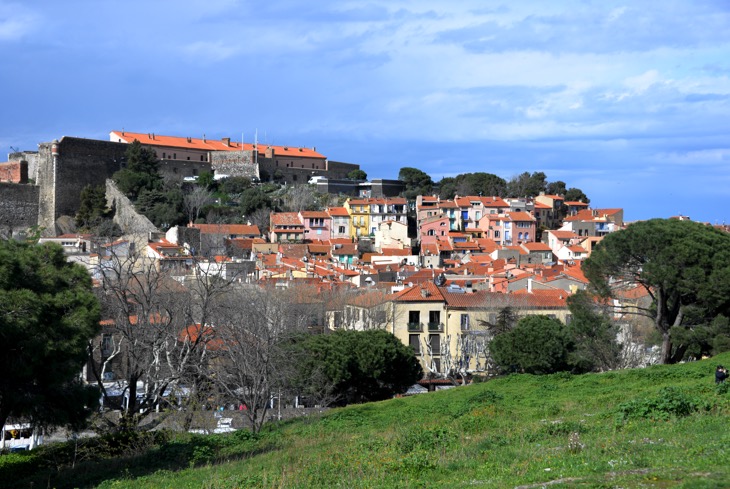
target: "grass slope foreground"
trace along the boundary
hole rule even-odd
[[[320,417],[267,425],[259,435],[242,432],[215,436],[171,435],[143,453],[77,465],[75,469],[39,475],[35,487],[65,487],[144,488],[447,488],[564,487],[595,488],[730,488],[730,385],[715,386],[714,370],[717,363],[730,364],[730,353],[700,362],[576,376],[557,374],[545,376],[515,375],[446,391],[333,410]],[[19,487],[29,487],[30,478],[18,479]],[[0,480],[7,482],[8,472],[1,472]]]

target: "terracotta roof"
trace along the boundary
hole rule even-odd
[[[509,212],[511,213],[507,213],[507,215],[511,221],[535,221],[535,218],[530,214],[526,212]]]
[[[257,236],[261,234],[258,226],[254,225],[232,224],[193,224],[189,227],[195,228],[200,230],[201,234],[215,234],[238,235],[242,235]]]
[[[538,242],[531,242],[527,243],[523,243],[521,246],[525,249],[531,252],[534,251],[551,251],[551,249],[546,243]]]
[[[476,308],[485,307],[487,303],[487,297],[490,292],[484,291],[480,291],[457,293],[453,292],[453,290],[448,287],[441,287],[440,289],[445,299],[448,306],[460,308]]]
[[[529,307],[539,308],[543,307],[558,308],[567,308],[567,297],[571,294],[564,290],[544,289],[533,289],[532,293],[525,290],[520,290],[513,292],[513,295],[520,297],[527,297],[526,306]]]
[[[395,294],[393,300],[400,302],[444,302],[445,300],[439,288],[431,281],[425,281],[419,284],[409,287]]]
[[[587,207],[589,204],[579,201],[565,201],[564,204],[568,206],[579,207]]]
[[[347,243],[349,244],[344,244],[339,248],[335,248],[332,252],[333,255],[358,255],[357,249],[357,245],[353,243]]]
[[[462,208],[468,207],[472,207],[472,202],[478,201],[485,207],[504,207],[508,208],[509,204],[500,197],[463,196],[465,197],[456,197],[454,200],[457,205]]]
[[[299,218],[297,213],[293,212],[281,212],[279,213],[271,213],[271,224],[274,226],[284,226],[282,225],[291,226],[303,226]]]
[[[340,217],[349,217],[349,214],[346,208],[342,207],[332,207],[327,209],[327,213],[328,212],[330,216],[335,217],[335,216]]]
[[[113,142],[121,139],[122,142],[130,143],[137,139],[142,145],[176,148],[183,150],[188,149],[208,151],[253,151],[257,146],[250,143],[243,143],[231,141],[227,143],[223,140],[180,137],[174,136],[167,136],[148,133],[134,133],[127,131],[112,131],[110,135]],[[273,149],[275,155],[279,156],[302,157],[322,159],[326,157],[312,149],[301,147],[277,146],[271,146],[259,144],[258,149],[259,153],[264,152],[269,148]]]
[[[301,211],[300,214],[305,218],[317,218],[328,219],[331,217],[330,216],[327,212],[323,211]]]
[[[571,231],[570,231],[549,230],[551,231],[546,231],[551,234],[555,237],[559,239],[571,239],[576,238],[579,236],[577,234]]]

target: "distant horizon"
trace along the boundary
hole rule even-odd
[[[173,4],[130,0],[126,3],[39,0],[31,3],[12,0],[0,4],[0,67],[6,75],[0,82],[5,117],[0,122],[0,154],[29,150],[64,135],[107,140],[109,131],[123,129],[161,134],[252,141],[257,130],[260,143],[313,147],[332,160],[356,163],[373,178],[396,178],[400,167],[416,167],[435,179],[473,172],[493,173],[507,180],[520,173],[542,171],[550,182],[559,180],[584,191],[595,208],[623,207],[627,221],[684,215],[696,221],[721,224],[730,220],[730,5],[720,1],[649,0],[636,5],[613,1],[567,0],[546,3],[533,0],[510,4],[487,0],[466,0],[454,5],[436,1],[307,2],[279,0],[264,5],[244,0],[181,0]]]

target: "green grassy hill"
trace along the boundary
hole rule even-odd
[[[35,470],[36,487],[54,487],[96,485],[106,488],[286,488],[495,487],[573,487],[730,488],[730,384],[719,388],[714,385],[714,367],[719,363],[730,364],[730,353],[709,360],[680,365],[576,376],[559,374],[547,376],[516,375],[446,391],[334,410],[320,417],[269,425],[259,437],[245,432],[219,436],[171,435],[161,446],[150,443],[148,451],[138,448],[136,457],[82,462],[73,470],[42,474]],[[29,487],[30,479],[14,478],[19,487]],[[1,480],[8,483],[7,472],[0,472]]]

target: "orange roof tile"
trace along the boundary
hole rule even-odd
[[[258,226],[254,225],[232,224],[193,224],[189,227],[195,228],[200,230],[201,234],[215,234],[238,235],[244,235],[255,236],[261,234]]]
[[[301,147],[277,146],[270,146],[258,144],[258,149],[255,144],[238,142],[213,139],[205,139],[158,135],[149,133],[134,133],[127,131],[111,131],[111,140],[131,143],[137,139],[142,145],[164,147],[210,151],[252,151],[257,148],[260,154],[269,148],[273,150],[275,155],[282,156],[324,159],[326,157],[312,149]]]

